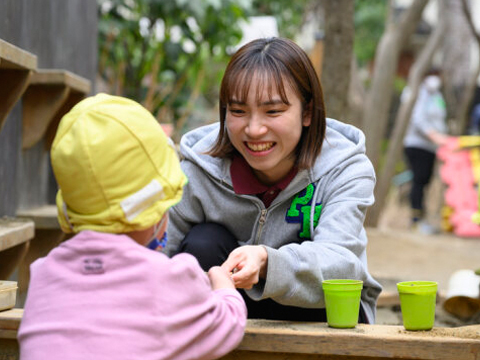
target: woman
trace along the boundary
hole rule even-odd
[[[204,270],[220,263],[225,270],[232,272],[232,279],[245,297],[250,318],[325,321],[325,307],[321,283],[324,279],[343,278],[364,280],[360,321],[374,323],[375,303],[382,287],[368,274],[366,254],[367,237],[363,225],[366,209],[373,203],[374,169],[365,154],[364,135],[356,128],[325,117],[322,89],[313,67],[306,53],[292,41],[280,38],[254,40],[239,49],[227,66],[220,89],[220,122],[194,130],[183,137],[180,146],[183,157],[182,167],[189,179],[182,201],[172,209],[167,254],[187,252],[196,256]]]

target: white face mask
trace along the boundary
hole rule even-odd
[[[427,76],[424,81],[425,86],[429,92],[434,92],[439,90],[441,86],[441,78],[435,75],[429,75],[431,76]]]

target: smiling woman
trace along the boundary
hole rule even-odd
[[[382,287],[368,274],[366,252],[367,239],[363,224],[367,207],[373,203],[374,169],[365,154],[365,138],[360,130],[332,119],[326,119],[321,86],[307,54],[291,40],[280,38],[257,39],[240,48],[227,66],[221,86],[219,104],[220,122],[196,129],[182,137],[180,147],[183,157],[182,168],[189,178],[182,201],[171,209],[172,220],[169,224],[169,242],[165,250],[172,256],[180,252],[188,252],[195,256],[205,271],[216,264],[232,273],[232,279],[246,301],[250,318],[315,321],[326,321],[325,304],[321,282],[326,279],[348,278],[362,280],[364,284],[359,322],[374,323],[376,301]]]

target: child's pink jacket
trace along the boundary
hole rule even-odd
[[[222,356],[236,347],[242,339],[246,322],[246,309],[244,301],[236,290],[228,289],[212,291],[207,277],[192,255],[180,254],[171,259],[161,253],[153,251],[139,245],[127,236],[107,234],[90,231],[84,231],[51,251],[47,257],[35,261],[31,267],[31,279],[23,319],[18,333],[21,360],[57,360],[136,359],[149,360],[172,359],[212,359]]]

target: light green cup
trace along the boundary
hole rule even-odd
[[[397,283],[397,288],[399,293],[402,316],[405,329],[414,331],[421,330],[429,330],[433,327],[435,319],[436,295],[438,285],[436,282],[430,281],[410,281]]]
[[[334,279],[330,280],[324,280],[322,283],[324,294],[326,308],[327,322],[330,327],[339,328],[354,328],[358,322],[360,303],[361,293],[363,286],[363,281],[359,280],[343,279]]]

